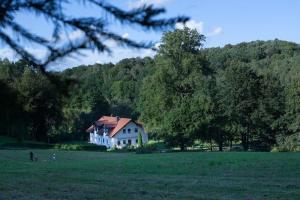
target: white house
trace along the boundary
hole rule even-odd
[[[141,124],[129,118],[124,118],[108,116],[103,116],[92,125],[86,130],[90,135],[90,143],[100,145],[104,145],[108,148],[114,147],[121,148],[127,145],[137,146],[138,141],[138,135],[140,131],[142,138],[142,142],[145,143],[148,141],[148,136]]]

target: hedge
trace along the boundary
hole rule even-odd
[[[64,150],[68,150],[91,151],[105,151],[107,150],[106,146],[102,145],[97,145],[91,144],[85,143],[87,144],[55,144],[54,147],[55,149]]]

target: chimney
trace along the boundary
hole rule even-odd
[[[117,122],[121,119],[120,118],[119,116],[116,116],[116,120]]]

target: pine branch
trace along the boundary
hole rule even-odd
[[[153,48],[153,42],[138,42],[121,36],[113,32],[107,28],[111,22],[101,17],[81,17],[67,16],[63,8],[64,3],[66,6],[72,2],[68,0],[2,0],[0,3],[0,40],[12,49],[24,59],[36,66],[45,70],[50,63],[58,59],[77,53],[81,50],[96,50],[100,52],[112,52],[104,41],[114,41],[119,45],[134,48]],[[99,8],[99,12],[111,15],[116,21],[122,24],[131,26],[135,25],[146,30],[165,30],[172,27],[179,22],[185,23],[188,19],[187,17],[177,17],[166,19],[157,19],[156,17],[166,12],[164,8],[155,8],[151,5],[147,5],[127,11],[121,9],[102,0],[76,0],[79,2],[93,5]],[[52,33],[52,39],[47,39],[28,30],[23,25],[16,22],[14,17],[17,13],[23,11],[28,11],[37,15],[37,17],[43,16],[54,26]],[[8,30],[13,31],[16,35],[22,39],[41,46],[47,50],[47,56],[41,60],[26,50],[23,44],[13,37],[9,36]],[[63,29],[66,30],[80,30],[83,34],[79,39],[73,40],[70,39],[68,33],[66,34],[69,39],[65,40],[61,33]]]

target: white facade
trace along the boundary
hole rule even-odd
[[[142,142],[147,144],[148,140],[148,136],[145,132],[143,128],[132,122],[130,122],[116,133],[113,137],[109,137],[107,133],[105,132],[104,131],[103,136],[99,134],[97,134],[98,130],[93,130],[95,131],[90,133],[90,143],[101,145],[105,145],[108,148],[116,147],[117,148],[121,148],[127,146],[136,146],[138,142],[138,132],[141,132],[142,136]]]

